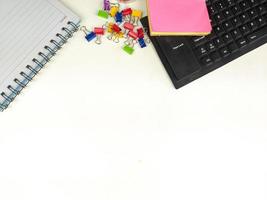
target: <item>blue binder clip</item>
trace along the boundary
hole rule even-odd
[[[141,48],[145,48],[147,46],[143,38],[139,38],[138,41]]]
[[[123,21],[123,17],[122,12],[117,12],[115,16],[115,19],[117,23],[122,23]]]
[[[93,32],[88,31],[88,29],[84,26],[82,26],[80,30],[84,32],[85,34],[85,39],[89,42],[96,38],[96,34]]]
[[[96,34],[93,32],[89,32],[91,33],[87,34],[85,38],[86,38],[88,42],[89,42],[96,38]]]

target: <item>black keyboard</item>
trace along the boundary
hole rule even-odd
[[[194,37],[169,37],[164,36],[154,37],[150,37],[164,65],[172,80],[175,87],[179,88],[200,77],[218,68],[235,59],[260,46],[267,42],[267,0],[206,0],[213,29],[212,33],[208,36]],[[148,22],[147,18],[143,18],[141,21],[144,27],[148,28]]]

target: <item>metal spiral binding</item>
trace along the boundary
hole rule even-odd
[[[48,45],[43,48],[49,52],[50,53],[46,54],[40,51],[38,54],[42,59],[43,60],[39,60],[35,58],[32,60],[36,65],[38,67],[33,67],[29,65],[26,66],[26,70],[27,68],[30,73],[27,73],[23,71],[19,73],[20,77],[20,79],[16,78],[13,80],[16,85],[16,87],[10,85],[6,87],[10,92],[10,94],[5,94],[7,93],[3,92],[0,94],[5,101],[2,103],[0,103],[0,111],[2,111],[6,109],[9,105],[16,97],[28,84],[38,73],[50,60],[51,57],[55,56],[57,51],[61,49],[61,48],[73,35],[79,28],[80,27],[73,22],[69,21],[67,25],[72,28],[64,27],[62,28],[62,32],[65,32],[66,34],[57,33],[56,35],[60,40],[60,42],[56,42],[58,41],[51,39],[50,43],[54,45],[56,47],[53,48]]]

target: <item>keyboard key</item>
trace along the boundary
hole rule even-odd
[[[240,14],[242,11],[238,5],[236,5],[232,7],[232,9],[233,13],[238,14]]]
[[[253,7],[257,5],[258,3],[258,1],[256,0],[249,0],[251,6]]]
[[[230,53],[227,47],[225,47],[221,49],[220,52],[223,57],[225,57],[229,55],[230,55]]]
[[[227,10],[223,10],[225,11],[223,12],[225,17],[227,18],[231,18],[233,14],[232,13],[228,8]]]
[[[224,10],[222,9],[226,8],[226,6],[223,1],[221,1],[216,3],[215,4],[216,8],[220,10]]]
[[[212,59],[208,56],[205,57],[201,59],[201,60],[204,65],[208,65],[212,64]]]
[[[226,0],[226,3],[227,7],[230,7],[234,5],[235,4],[235,0]]]
[[[227,22],[223,23],[223,25],[224,29],[228,31],[233,29],[234,28],[231,22]]]
[[[249,4],[245,1],[244,1],[240,3],[240,7],[242,10],[246,10],[250,8]]]
[[[246,39],[242,38],[238,40],[237,39],[237,43],[239,47],[243,47],[247,45],[247,43]]]
[[[266,27],[264,28],[259,30],[247,36],[248,40],[251,42],[253,42],[259,40],[265,36],[266,36],[267,29]]]
[[[211,55],[211,59],[216,62],[217,61],[221,60],[221,57],[219,53],[217,52],[213,52]]]
[[[199,37],[192,37],[192,40],[195,46],[198,46],[206,42],[207,40],[206,41],[206,36],[201,36]]]
[[[217,21],[219,23],[223,22],[224,20],[225,22],[225,18],[220,12],[218,15],[217,13],[214,17]]]
[[[214,15],[217,11],[211,4],[209,7],[208,5],[208,10],[210,15]]]
[[[258,28],[258,24],[257,21],[253,21],[248,24],[250,29],[253,31],[257,29]]]
[[[250,19],[247,13],[244,13],[240,15],[240,17],[243,22],[244,23],[248,22]]]
[[[259,27],[260,25],[261,27],[266,25],[267,23],[265,18],[264,17],[260,17],[255,20],[259,23]]]
[[[224,31],[220,26],[216,26],[214,29],[214,31],[217,33],[215,34],[221,35],[225,32]]]
[[[255,18],[258,16],[256,9],[253,9],[249,11],[249,14],[250,18],[254,19]]]
[[[208,53],[208,52],[205,46],[201,46],[196,49],[196,53],[198,57],[201,57]]]
[[[239,49],[237,45],[234,43],[232,43],[228,45],[228,50],[229,48],[230,52],[234,52],[238,50]]]
[[[226,43],[228,43],[232,41],[234,39],[230,36],[231,35],[227,33],[227,34],[224,35],[223,38]]]
[[[246,34],[250,32],[250,30],[247,25],[244,25],[240,27],[241,32],[245,35]]]
[[[234,17],[232,20],[233,25],[236,27],[240,26],[242,23],[240,18],[238,17]]]
[[[267,11],[266,7],[262,6],[260,6],[259,5],[258,10],[261,14],[262,15],[266,13],[267,13]]]
[[[222,39],[220,38],[216,38],[214,41],[215,45],[218,47],[220,47],[224,45],[224,43]]]
[[[208,50],[210,51],[215,50],[216,47],[215,46],[213,42],[209,42],[207,45]]]
[[[237,39],[241,37],[242,37],[242,35],[239,29],[236,29],[231,32],[231,33],[235,39]]]

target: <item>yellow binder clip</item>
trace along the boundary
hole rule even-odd
[[[119,7],[117,6],[112,6],[110,10],[110,15],[111,17],[115,17],[118,11],[119,11]]]
[[[142,11],[140,10],[133,10],[132,13],[132,22],[134,25],[138,25],[138,23],[142,16]]]

